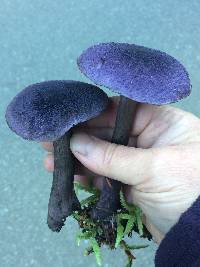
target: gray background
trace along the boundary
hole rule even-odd
[[[46,224],[47,205],[51,182],[51,175],[45,172],[42,165],[43,152],[38,144],[25,141],[10,132],[4,121],[4,114],[6,106],[16,93],[29,84],[50,79],[71,79],[86,80],[80,73],[76,65],[76,59],[82,50],[94,43],[110,41],[117,41],[135,43],[163,50],[174,56],[184,63],[190,74],[193,86],[193,93],[188,99],[181,102],[178,106],[200,115],[199,85],[200,81],[200,29],[199,24],[200,4],[199,0],[186,1],[169,0],[165,1],[131,0],[90,0],[79,0],[75,1],[65,0],[47,1],[35,0],[1,0],[0,7],[0,260],[1,267],[21,266],[48,267],[95,266],[95,262],[93,256],[82,258],[83,244],[77,248],[75,241],[75,233],[77,228],[72,220],[69,221],[60,234],[51,233]],[[124,266],[124,256],[120,251],[110,252],[103,249],[104,262],[103,266]],[[153,266],[153,260],[156,246],[152,244],[148,249],[136,253],[138,257],[135,266]],[[138,241],[135,236],[131,241]]]

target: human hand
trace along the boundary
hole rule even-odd
[[[168,231],[178,220],[180,216],[195,200],[200,194],[200,121],[196,116],[176,108],[168,106],[156,106],[145,104],[139,104],[133,122],[132,130],[128,147],[112,144],[108,142],[111,138],[114,125],[118,98],[116,97],[110,99],[110,104],[107,110],[98,117],[80,125],[71,140],[71,148],[74,155],[82,165],[77,164],[76,174],[83,175],[75,177],[85,183],[87,183],[87,176],[91,171],[95,177],[94,183],[101,188],[101,181],[100,176],[106,176],[120,181],[127,185],[125,188],[126,197],[128,201],[137,205],[141,208],[144,214],[144,223],[153,236],[156,242],[160,242]],[[45,165],[47,170],[53,171],[53,154],[51,153],[45,158]],[[43,147],[52,153],[52,147],[51,143],[43,143]]]

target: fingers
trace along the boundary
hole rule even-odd
[[[84,132],[90,135],[92,135],[99,138],[103,140],[110,141],[112,137],[113,131],[112,129],[102,128],[93,128],[89,129],[85,128],[83,129],[78,129],[74,130],[74,133],[79,133],[83,131],[84,129]],[[41,143],[42,148],[44,149],[48,152],[53,153],[53,143],[49,142],[44,142],[46,143]],[[129,141],[128,146],[132,146],[134,147],[136,146],[137,138],[132,136],[129,139]]]
[[[76,127],[78,128],[74,129],[74,133],[80,132],[80,130],[83,131],[88,134],[93,135],[101,139],[109,141],[109,139],[110,141],[112,136],[113,130],[109,128],[98,128],[100,127],[88,128],[84,127],[80,128]],[[54,153],[53,152],[54,148],[53,147],[53,143],[51,142],[45,142],[41,143],[42,148],[48,152]],[[133,137],[131,137],[129,141],[129,146],[134,146],[136,142],[135,138]],[[47,158],[47,161],[51,158]],[[49,156],[51,157],[51,155],[47,155]]]
[[[44,149],[49,152],[52,152],[53,150],[53,143],[51,142],[42,142],[41,145],[43,148]]]
[[[91,135],[103,140],[108,141],[110,141],[112,137],[113,133],[113,129],[107,128],[86,128],[82,129],[78,129],[74,131],[74,134],[85,133],[89,135]],[[128,146],[131,146],[135,147],[136,146],[137,138],[133,136],[132,135],[129,139]]]
[[[137,147],[145,148],[154,147],[162,147],[172,145],[177,145],[197,141],[198,143],[200,139],[199,136],[200,124],[198,118],[192,114],[171,106],[166,105],[164,106],[149,105],[141,104],[137,111],[133,129],[133,133],[138,136],[137,141]]]
[[[133,124],[131,133],[131,137],[137,137],[137,147],[148,148],[153,146],[155,147],[173,144],[177,144],[185,140],[188,141],[188,139],[194,139],[194,135],[192,133],[191,137],[188,137],[188,123],[190,126],[190,128],[197,128],[197,120],[199,123],[199,119],[193,115],[176,108],[168,106],[160,106],[145,104],[138,104]],[[95,118],[84,123],[80,124],[74,128],[74,132],[80,131],[87,131],[91,135],[93,135],[105,140],[110,140],[113,130],[115,122],[117,108],[119,97],[113,97],[109,99],[110,103],[105,111]],[[52,143],[42,143],[43,148],[49,152],[53,152],[53,147]],[[178,136],[182,135],[181,140],[177,140],[176,136],[180,137]],[[197,141],[199,141],[199,134],[197,134]]]
[[[88,129],[100,128],[113,130],[115,123],[119,98],[120,97],[115,96],[110,98],[109,99],[109,104],[106,110],[96,117],[95,118],[81,124],[77,127],[77,129],[81,129],[85,131],[85,128]],[[154,105],[144,104],[140,104],[138,103],[136,111],[135,120],[135,122],[133,119],[133,124],[132,128],[131,133],[132,136],[136,136],[140,134],[149,122],[152,116],[153,110]]]
[[[93,172],[99,175],[106,176],[120,181],[126,184],[133,185],[137,185],[144,182],[151,177],[152,169],[151,171],[154,151],[151,150],[128,147],[112,144],[108,142],[99,139],[93,136],[91,136],[82,133],[73,135],[71,139],[71,149],[76,158],[87,168]]]
[[[46,157],[44,159],[44,165],[45,169],[49,172],[53,172],[54,168],[54,163],[53,154],[52,153],[48,153]]]
[[[115,123],[116,116],[119,99],[118,95],[113,97],[109,98],[109,104],[106,110],[96,117],[95,118],[81,124],[79,124],[78,129],[82,129],[83,127],[84,131],[86,127],[88,129],[99,128],[108,128],[113,130]],[[136,111],[135,118],[133,122],[133,124],[131,132],[132,136],[137,136],[141,134],[142,132],[150,122],[156,110],[156,106],[155,105],[145,104],[140,104],[138,103]]]

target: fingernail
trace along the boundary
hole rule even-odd
[[[95,146],[95,137],[89,135],[84,133],[74,134],[71,139],[70,141],[70,145],[72,152],[81,154],[82,155],[86,157],[88,157],[90,153],[91,153]]]

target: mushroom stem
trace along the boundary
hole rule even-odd
[[[54,169],[52,186],[50,196],[48,207],[48,216],[47,221],[49,228],[53,231],[59,232],[64,224],[66,217],[72,214],[73,211],[80,209],[80,204],[74,190],[74,157],[70,149],[71,128],[67,133],[57,140],[53,142],[54,150]]]
[[[92,210],[92,214],[93,219],[102,220],[109,219],[120,207],[120,192],[122,184],[118,181],[105,177],[103,181],[103,187],[101,193],[100,198],[96,205]],[[124,96],[120,96],[120,99],[118,107],[116,119],[115,126],[111,142],[113,143],[128,146],[129,137],[131,129],[133,122],[134,115],[136,108],[137,102],[134,101]]]

